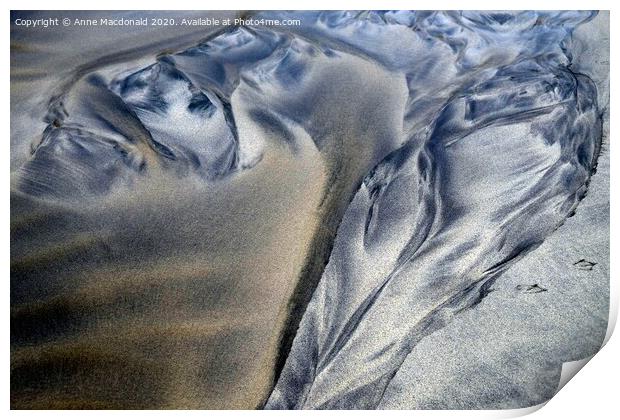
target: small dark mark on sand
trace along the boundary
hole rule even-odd
[[[594,268],[593,267],[598,263],[594,262],[588,261],[584,259],[580,259],[580,260],[572,264],[576,267],[581,270],[585,270],[590,271]]]
[[[539,293],[548,291],[549,290],[543,287],[542,287],[538,284],[527,285],[525,284],[521,284],[516,287],[516,289],[523,292],[524,293],[528,293],[530,294],[535,293]]]

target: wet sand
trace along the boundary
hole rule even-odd
[[[587,48],[606,34],[599,17],[587,12],[460,13],[448,12],[326,13],[300,12],[301,26],[283,28],[215,28],[140,32],[131,28],[95,31],[78,39],[73,29],[42,33],[11,28],[11,408],[249,408],[454,408],[468,387],[450,368],[427,343],[455,352],[470,349],[469,325],[503,310],[504,327],[519,331],[523,305],[542,308],[541,294],[528,296],[532,302],[494,300],[511,290],[512,283],[537,267],[523,264],[579,209],[599,157],[608,91],[604,59],[609,50]],[[494,385],[492,398],[482,391],[468,398],[469,407],[520,406],[549,395],[530,382],[516,393],[482,376],[481,383]],[[576,334],[587,321],[600,328],[599,314],[554,316],[556,330]],[[519,354],[519,344],[506,339],[495,356]],[[438,393],[411,399],[412,384]],[[534,341],[541,346],[558,336],[540,333]],[[563,346],[557,343],[553,364],[566,355]],[[537,360],[521,370],[531,380]],[[267,17],[290,17],[286,12],[262,12]],[[558,268],[572,279],[577,292],[580,277]],[[579,58],[572,59],[560,45],[569,45]],[[584,340],[583,352],[590,351],[594,340]],[[547,250],[543,259],[562,260]],[[453,343],[454,327],[463,333]],[[601,207],[587,213],[596,219]]]
[[[193,175],[178,177],[169,173],[149,144],[149,133],[119,108],[85,78],[94,71],[106,73],[106,61],[67,84],[63,99],[67,115],[61,126],[68,127],[75,118],[99,124],[93,116],[104,117],[136,140],[130,145],[143,160],[147,171],[101,196],[68,196],[69,202],[53,197],[35,199],[16,190],[12,194],[12,314],[12,408],[259,408],[268,396],[304,308],[328,258],[338,223],[361,179],[382,156],[385,145],[374,141],[376,135],[398,142],[398,128],[404,100],[404,80],[359,59],[345,57],[342,65],[317,66],[311,79],[321,82],[304,88],[315,96],[304,104],[320,132],[320,149],[303,127],[293,128],[292,141],[258,125],[252,114],[254,102],[272,100],[276,108],[281,102],[298,100],[295,95],[284,98],[258,92],[242,82],[230,99],[240,142],[262,144],[258,164],[214,183]],[[341,117],[337,121],[330,117],[334,107],[340,107]],[[365,120],[353,118],[361,109],[367,111]],[[70,186],[83,181],[71,172]],[[374,74],[375,82],[368,84],[368,74]]]

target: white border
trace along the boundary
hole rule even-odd
[[[57,10],[265,10],[279,9],[302,10],[365,9],[417,9],[425,10],[460,9],[479,10],[580,9],[610,10],[612,46],[618,21],[611,1],[591,0],[587,1],[561,0],[522,0],[518,2],[504,2],[476,0],[461,2],[443,0],[397,1],[368,1],[316,0],[310,3],[275,0],[254,1],[232,0],[210,4],[204,1],[178,0],[167,2],[154,0],[146,1],[108,0],[99,3],[62,0],[52,2],[39,0],[10,1],[6,3],[7,13],[1,23],[5,34],[3,54],[4,100],[2,104],[3,125],[5,134],[4,147],[0,156],[5,170],[3,174],[5,190],[0,210],[5,221],[2,227],[5,240],[2,244],[2,269],[5,274],[4,316],[1,322],[5,346],[5,361],[2,365],[2,394],[5,399],[5,410],[9,409],[10,372],[9,325],[9,230],[10,211],[9,204],[10,162],[9,143],[9,99],[10,95],[9,56],[10,47],[8,10],[45,10],[53,6]],[[437,418],[477,419],[514,417],[536,411],[531,416],[538,419],[553,418],[580,419],[587,416],[594,418],[611,418],[611,413],[618,414],[618,386],[619,364],[616,355],[620,354],[618,338],[610,338],[618,314],[618,268],[611,257],[610,277],[611,282],[610,324],[606,338],[607,344],[577,376],[572,380],[540,411],[538,407],[522,410],[492,411],[375,411],[359,412],[355,411],[339,412],[338,416],[348,418],[371,418],[375,416]],[[335,414],[329,412],[217,411],[123,411],[119,412],[93,411],[87,414],[95,418],[107,418],[111,416],[132,419],[163,418],[180,415],[189,418],[201,418],[205,415],[214,415],[223,419],[234,419],[246,416],[272,418],[307,417],[331,417]],[[620,233],[617,208],[613,206],[619,196],[615,173],[618,156],[615,146],[610,146],[611,162],[611,255],[618,255],[618,236],[613,233]],[[85,413],[58,411],[11,411],[10,415],[16,418],[29,418],[41,416],[48,418],[82,417]],[[611,56],[611,85],[613,85],[619,64],[612,47]],[[611,94],[610,134],[615,132],[613,128],[613,113],[618,107],[617,97]]]

